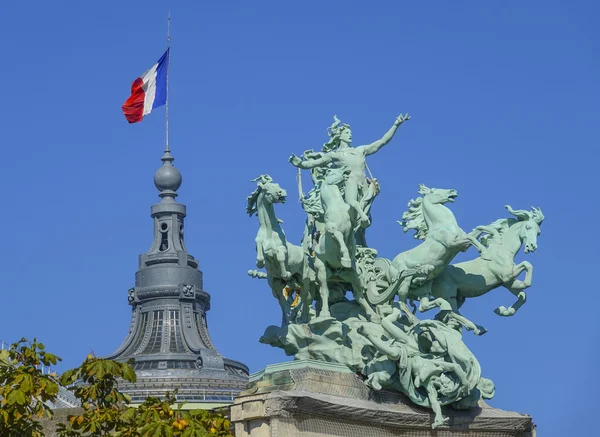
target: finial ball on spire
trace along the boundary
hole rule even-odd
[[[156,172],[154,176],[154,183],[157,189],[162,192],[168,190],[177,191],[181,185],[182,181],[182,176],[179,170],[172,165],[173,158],[169,151],[166,151],[162,158],[163,164]]]

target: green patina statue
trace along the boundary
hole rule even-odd
[[[369,212],[372,202],[378,191],[377,180],[368,180],[365,174],[366,165],[366,156],[376,153],[384,146],[390,142],[400,125],[411,118],[407,114],[399,116],[386,134],[380,139],[368,145],[356,147],[351,147],[352,139],[352,133],[349,124],[342,124],[338,118],[334,115],[334,123],[326,130],[331,139],[323,145],[322,152],[316,153],[312,150],[305,151],[303,156],[308,159],[303,160],[292,153],[289,160],[292,164],[300,169],[313,169],[313,181],[319,169],[324,170],[332,166],[337,167],[347,166],[350,172],[344,185],[344,199],[351,208],[352,212],[352,222],[360,227],[365,228],[370,225]],[[366,246],[362,232],[357,237],[359,245]]]
[[[494,393],[494,383],[481,376],[480,365],[462,340],[463,327],[481,336],[486,330],[460,314],[459,309],[467,298],[480,296],[502,285],[518,298],[510,308],[502,306],[494,311],[500,316],[512,316],[526,301],[525,289],[531,286],[533,268],[529,261],[515,264],[514,258],[524,244],[526,253],[536,250],[543,214],[537,207],[529,211],[506,208],[513,217],[500,219],[466,234],[447,205],[457,198],[456,190],[419,187],[420,197],[410,201],[400,223],[406,231],[413,230],[420,244],[390,260],[379,256],[377,250],[367,246],[365,231],[372,224],[371,207],[379,191],[377,179],[367,176],[366,158],[390,142],[400,125],[411,118],[402,114],[382,138],[369,145],[352,148],[350,127],[336,117],[327,131],[330,138],[318,153],[307,149],[301,158],[291,154],[290,162],[299,169],[309,169],[314,187],[305,195],[302,190],[301,173],[298,177],[300,198],[306,217],[301,246],[289,243],[275,214],[274,204],[286,202],[287,193],[267,175],[256,177],[257,188],[248,198],[248,215],[257,214],[260,226],[255,240],[258,270],[249,270],[249,276],[266,279],[282,310],[282,326],[268,326],[260,341],[282,349],[297,359],[311,359],[342,364],[364,376],[366,384],[374,390],[388,389],[403,392],[415,403],[432,409],[434,413],[433,428],[447,424],[441,406],[449,405],[458,409],[474,408],[480,399],[490,399]],[[476,259],[451,265],[456,255],[472,246],[479,252]],[[415,316],[417,300],[419,312],[439,308],[434,320],[420,320]],[[524,280],[517,279],[525,271]],[[348,292],[355,298],[349,301]]]
[[[482,255],[475,259],[449,266],[432,283],[432,296],[443,299],[451,305],[453,315],[461,324],[469,329],[477,331],[477,327],[469,321],[458,314],[458,310],[467,298],[480,296],[500,286],[504,286],[517,297],[518,301],[507,309],[503,306],[496,308],[495,313],[502,316],[512,316],[526,302],[526,295],[523,290],[531,286],[533,267],[529,262],[525,261],[518,264],[514,264],[514,257],[525,243],[525,253],[534,252],[537,247],[537,239],[544,216],[540,209],[534,208],[530,211],[521,210],[515,211],[507,204],[506,209],[518,219],[508,218],[500,219],[487,226],[479,226],[475,229],[479,234],[486,233],[485,237],[474,243]],[[523,281],[516,279],[523,271],[527,272]]]

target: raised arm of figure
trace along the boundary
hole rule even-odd
[[[290,155],[289,162],[296,167],[303,169],[309,169],[322,166],[329,164],[332,160],[332,151],[331,153],[326,154],[321,157],[316,159],[306,160],[304,161],[299,157],[294,154]]]
[[[368,145],[361,146],[359,149],[362,149],[365,156],[373,154],[380,150],[382,147],[389,143],[395,134],[399,126],[405,121],[410,119],[410,116],[408,114],[402,115],[398,116],[392,127],[386,132],[382,138]]]

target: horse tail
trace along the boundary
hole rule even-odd
[[[262,279],[266,279],[267,277],[267,273],[256,270],[250,270],[246,273],[248,273],[248,275],[254,278]]]

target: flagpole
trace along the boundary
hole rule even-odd
[[[167,61],[166,82],[166,97],[165,120],[166,127],[165,148],[165,152],[170,152],[169,145],[169,121],[168,116],[169,102],[168,104],[169,94],[168,88],[169,80],[170,58],[170,52],[169,52]],[[170,40],[171,42],[170,32],[171,16],[169,11],[168,17],[167,42],[167,50],[171,49],[170,48]]]

